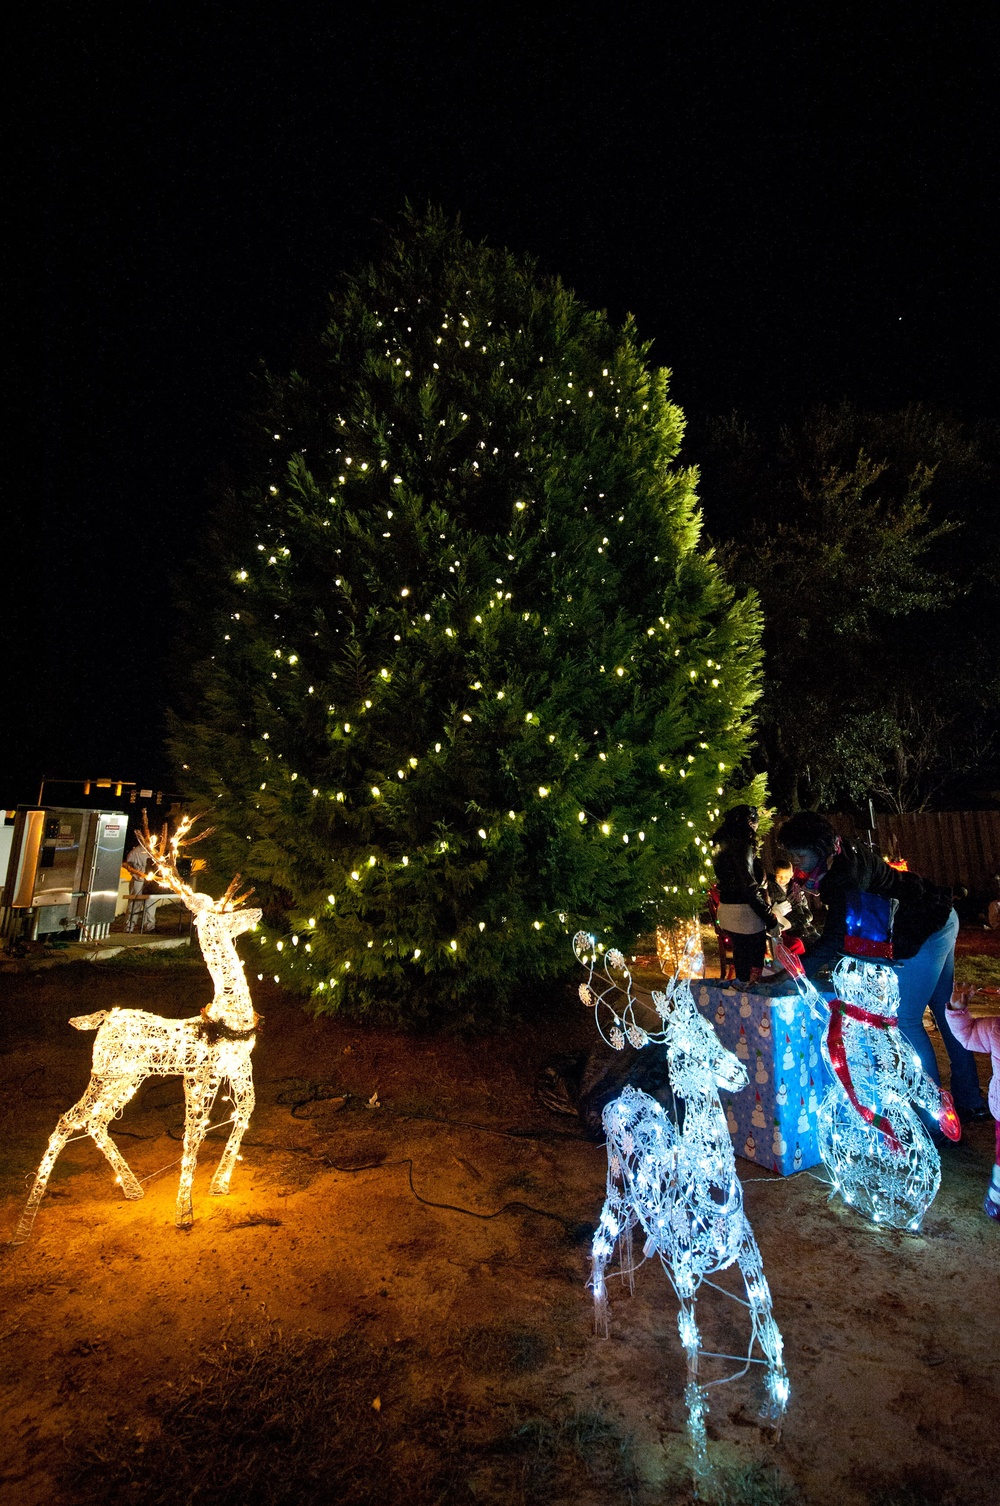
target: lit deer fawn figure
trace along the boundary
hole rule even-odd
[[[210,834],[207,830],[193,839],[188,835],[196,818],[183,817],[171,838],[166,827],[154,838],[146,826],[138,840],[152,860],[150,876],[177,894],[192,912],[201,948],[215,987],[214,999],[194,1018],[171,1020],[140,1010],[118,1008],[72,1019],[69,1023],[81,1030],[97,1029],[90,1082],[82,1098],[60,1118],[35,1177],[32,1189],[12,1242],[21,1244],[29,1235],[55,1161],[71,1136],[88,1133],[111,1165],[127,1199],[141,1199],[144,1190],[108,1133],[108,1123],[120,1114],[147,1076],[183,1076],[186,1108],[184,1141],[176,1209],[176,1226],[189,1229],[193,1221],[192,1182],[198,1154],[220,1086],[227,1080],[233,1105],[232,1130],[210,1185],[212,1194],[225,1194],[254,1105],[251,1057],[258,1022],[234,940],[260,921],[261,910],[242,908],[249,894],[238,895],[239,875],[219,900],[194,891],[180,876],[177,865],[182,846]]]
[[[837,997],[828,1003],[805,976],[801,962],[778,945],[775,952],[813,1013],[828,1020],[821,1048],[831,1079],[818,1111],[819,1150],[831,1182],[831,1198],[837,1195],[878,1224],[917,1231],[938,1190],[941,1178],[939,1153],[918,1114],[919,1108],[936,1120],[947,1137],[958,1140],[962,1130],[950,1094],[942,1090],[927,1076],[916,1052],[900,1034],[897,1025],[899,994],[895,970],[882,963],[845,955],[832,974]]]
[[[696,1475],[706,1468],[707,1387],[699,1375],[700,1338],[694,1314],[698,1289],[707,1276],[737,1263],[744,1279],[751,1330],[745,1365],[728,1379],[745,1374],[751,1362],[765,1365],[767,1399],[762,1414],[779,1432],[789,1393],[782,1339],[772,1314],[771,1298],[757,1245],[743,1208],[743,1197],[719,1089],[737,1092],[749,1082],[746,1069],[736,1056],[724,1048],[694,1003],[688,978],[701,970],[700,939],[691,940],[665,992],[651,995],[662,1028],[652,1031],[636,1022],[631,976],[620,952],[608,951],[601,967],[593,937],[581,932],[573,939],[576,956],[589,970],[588,982],[580,987],[581,999],[593,1009],[601,1035],[613,1048],[665,1046],[672,1092],[683,1104],[682,1123],[676,1124],[653,1097],[630,1086],[603,1111],[608,1153],[607,1195],[592,1247],[592,1285],[597,1332],[608,1336],[608,1307],[605,1270],[617,1244],[621,1276],[634,1291],[633,1229],[638,1225],[645,1235],[643,1257],[658,1256],[679,1300],[678,1327],[687,1362],[686,1406]],[[756,1342],[764,1358],[752,1355]]]

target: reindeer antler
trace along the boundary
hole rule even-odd
[[[136,842],[152,861],[155,879],[183,899],[187,906],[194,911],[209,910],[222,914],[242,907],[254,892],[252,888],[242,893],[238,893],[242,875],[235,875],[221,899],[209,901],[207,896],[200,894],[180,876],[177,865],[183,849],[205,839],[214,832],[213,826],[191,836],[192,827],[202,818],[200,814],[182,816],[174,832],[170,834],[169,823],[164,823],[158,836],[151,835],[147,815],[144,809],[142,830],[136,833]],[[126,864],[131,874],[146,879],[149,875]]]

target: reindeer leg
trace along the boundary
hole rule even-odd
[[[176,1226],[181,1229],[189,1229],[193,1223],[193,1199],[192,1194],[193,1178],[199,1150],[209,1126],[209,1117],[220,1083],[220,1077],[213,1069],[202,1075],[186,1075],[184,1081],[186,1109],[184,1142],[175,1217]]]
[[[699,1381],[700,1334],[695,1319],[696,1297],[696,1284],[689,1281],[682,1284],[692,1288],[688,1291],[679,1288],[678,1328],[687,1363],[687,1381],[684,1392],[688,1416],[688,1432],[692,1453],[692,1470],[696,1497],[698,1480],[705,1478],[709,1472],[707,1456],[707,1437],[705,1420],[708,1410],[707,1396]],[[675,1285],[678,1274],[675,1270]]]
[[[95,1102],[99,1099],[100,1085],[91,1083],[82,1098],[61,1116],[51,1136],[45,1153],[39,1166],[25,1207],[21,1215],[11,1243],[15,1245],[23,1243],[30,1235],[38,1208],[43,1196],[54,1165],[66,1143],[76,1133],[86,1131]]]
[[[765,1384],[768,1398],[760,1414],[773,1428],[776,1442],[779,1438],[789,1393],[789,1383],[783,1360],[783,1340],[773,1316],[771,1295],[764,1273],[759,1249],[749,1223],[745,1223],[737,1260],[744,1280],[752,1325],[751,1348],[754,1340],[758,1342],[766,1360]]]
[[[240,1146],[255,1105],[255,1097],[250,1063],[248,1058],[229,1081],[234,1108],[234,1122],[221,1159],[210,1185],[210,1192],[215,1195],[228,1194],[231,1175],[239,1152]]]
[[[639,1224],[639,1220],[631,1204],[627,1202],[621,1211],[622,1222],[619,1237],[619,1269],[623,1283],[627,1283],[630,1296],[635,1294],[635,1262],[633,1244],[633,1229]]]
[[[124,1108],[144,1080],[144,1075],[135,1077],[119,1079],[107,1084],[99,1102],[95,1107],[89,1126],[91,1136],[110,1164],[126,1198],[134,1200],[144,1197],[144,1190],[125,1160],[121,1152],[108,1133],[108,1123]]]
[[[593,1293],[595,1308],[595,1333],[607,1339],[609,1332],[609,1310],[605,1274],[607,1265],[613,1254],[627,1214],[619,1197],[609,1183],[609,1188],[592,1244],[591,1257],[591,1272],[588,1284]]]

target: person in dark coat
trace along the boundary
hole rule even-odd
[[[758,812],[756,807],[741,804],[729,809],[713,838],[712,861],[719,893],[717,926],[731,938],[736,979],[744,985],[757,982],[763,970],[768,934],[779,937],[781,928],[768,899],[765,870],[757,855]]]
[[[940,1086],[940,1077],[933,1046],[923,1024],[924,1009],[930,1007],[951,1060],[951,1090],[960,1116],[965,1122],[989,1117],[979,1085],[974,1056],[957,1041],[946,1024],[946,1010],[954,986],[954,951],[959,925],[949,892],[913,872],[893,869],[876,853],[840,839],[829,821],[815,812],[800,812],[783,824],[779,836],[805,886],[818,894],[828,910],[822,936],[803,961],[810,978],[848,954],[889,963],[898,977],[900,1000],[898,1020],[900,1033],[915,1050],[927,1075]]]

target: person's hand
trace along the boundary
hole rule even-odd
[[[952,998],[948,1001],[947,1008],[954,1011],[961,1011],[967,1009],[972,998],[977,991],[973,985],[965,985],[954,990]]]

